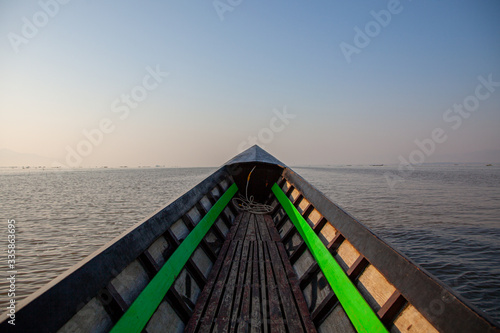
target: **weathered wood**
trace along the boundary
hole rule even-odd
[[[244,285],[243,290],[243,296],[242,300],[241,311],[237,319],[238,323],[237,328],[239,332],[244,332],[248,330],[250,318],[251,285],[251,281],[253,274],[253,262],[252,258],[254,243],[250,241],[249,248],[249,254],[247,258],[247,271],[245,275]]]
[[[299,284],[301,287],[301,289],[304,289],[306,285],[310,283],[311,279],[319,272],[320,268],[318,264],[314,263],[303,275],[300,279]],[[328,244],[327,248],[332,255],[336,253],[335,252],[340,245],[344,240],[345,239],[339,232],[336,237]],[[295,257],[293,261],[291,257],[290,260],[292,264],[296,261]],[[303,241],[304,246],[307,247]]]
[[[297,231],[297,229],[292,224],[292,226],[286,233],[282,238],[281,242],[283,243],[287,243],[293,236]],[[308,204],[307,208],[302,212],[302,216],[306,219],[307,219],[307,217],[314,209],[314,207],[310,204]],[[298,205],[299,204],[295,205],[298,206]]]
[[[224,285],[227,279],[230,270],[233,263],[233,258],[238,255],[237,250],[237,242],[231,242],[229,249],[223,263],[220,275],[216,282],[211,296],[211,300],[208,304],[206,311],[201,323],[200,331],[205,332],[210,331],[217,311],[222,294]]]
[[[295,251],[292,253],[289,259],[293,266],[296,263],[300,256],[302,256],[307,249],[307,244],[303,241],[302,241]]]
[[[106,332],[110,330],[113,324],[100,302],[95,298],[93,298],[74,316],[62,327],[56,332],[61,333],[86,332],[88,327],[92,327],[96,332]],[[3,330],[0,332],[26,332],[15,330],[18,325],[18,318],[14,325],[9,325],[14,329],[10,330]],[[42,326],[40,331],[44,331]]]
[[[181,320],[186,324],[189,320],[192,314],[192,310],[188,304],[192,302],[188,299],[184,299],[175,288],[173,285],[166,294],[166,298]],[[160,268],[147,250],[146,250],[138,259],[141,264],[148,274],[151,280],[156,274]],[[186,264],[186,269],[195,280],[201,289],[203,287],[206,281],[203,275],[190,259]]]
[[[235,217],[236,215],[237,217],[238,211],[232,202],[233,201],[229,202],[228,207]],[[225,191],[223,187],[222,187],[219,182],[218,184],[216,184],[217,189],[222,193],[226,192]]]
[[[356,284],[358,289],[369,303],[375,311],[378,311],[387,301],[396,290],[394,286],[388,282],[385,278],[373,265],[369,265],[359,277]]]
[[[314,311],[311,315],[311,317],[313,321],[316,326],[319,326],[320,324],[325,318],[339,302],[338,299],[333,291],[332,291]]]
[[[285,183],[286,183],[286,179],[283,177],[281,177],[277,183],[280,188],[282,188]]]
[[[229,322],[231,314],[231,308],[233,301],[235,297],[234,293],[238,277],[238,273],[240,266],[242,256],[247,254],[245,252],[240,250],[238,253],[239,257],[234,259],[234,263],[231,269],[225,288],[224,293],[218,315],[216,325],[215,323],[214,331],[219,332],[227,332],[228,330]],[[241,247],[238,248],[241,249]]]
[[[287,197],[291,197],[290,196],[293,192],[295,189],[295,187],[294,186],[290,186],[286,192],[285,193]]]
[[[212,262],[215,262],[217,258],[217,255],[211,247],[210,247],[205,238],[201,241],[200,245]],[[187,228],[191,231],[194,229],[195,225],[190,216],[186,214],[182,218]]]
[[[271,192],[270,192],[267,199],[265,203],[269,205],[275,200],[275,197],[273,193]],[[276,182],[281,189],[287,180],[281,176],[280,176],[278,180]],[[279,204],[277,205],[276,205],[274,209],[270,214],[272,217],[277,212],[275,211],[279,208]]]
[[[98,298],[101,303],[111,319],[115,324],[119,319],[124,313],[128,307],[123,299],[110,282],[103,290],[99,293]]]
[[[235,224],[235,231],[233,237],[231,238],[228,237],[227,239],[232,240],[243,240],[245,239],[245,235],[247,231],[248,227],[248,223],[246,222],[245,222],[248,218],[249,213],[245,212],[239,215],[238,216],[238,224]]]
[[[357,260],[353,263],[351,267],[348,269],[347,274],[352,281],[356,280],[362,272],[368,265],[369,263],[364,256],[360,255]]]
[[[269,316],[268,309],[269,305],[268,290],[269,285],[266,278],[265,259],[264,253],[266,249],[266,243],[271,239],[266,239],[265,240],[263,236],[263,242],[259,242],[259,256],[258,254],[259,272],[260,288],[262,316],[262,331],[265,333],[269,333]],[[257,216],[257,220],[259,223],[259,230],[267,233],[267,226],[261,222],[264,220],[260,218],[262,216]],[[263,235],[261,233],[261,238]]]
[[[236,193],[238,189],[236,184],[232,184],[205,216],[203,217],[170,257],[160,270],[146,286],[142,287],[141,282],[138,278],[138,274],[134,272],[126,272],[131,265],[130,265],[119,275],[128,274],[121,280],[133,278],[135,282],[134,287],[129,289],[128,297],[133,298],[131,305],[110,332],[116,333],[142,330],[147,324],[171,287],[175,282],[177,278],[192,255],[218,217],[221,212]],[[119,291],[122,296],[124,295]]]
[[[141,265],[144,269],[148,275],[149,279],[152,279],[156,274],[159,270],[160,268],[156,263],[152,257],[147,250],[141,254],[138,258],[138,260]]]
[[[255,221],[255,217],[254,216],[250,214],[248,220],[248,228],[246,232],[245,239],[251,241],[255,241],[256,239]]]
[[[192,258],[187,262],[186,267],[187,270],[194,279],[201,289],[203,289],[204,285],[206,284],[207,280],[196,264],[194,262]]]
[[[294,332],[298,332],[303,330],[299,317],[299,313],[294,305],[294,301],[291,291],[290,293],[289,285],[286,274],[282,265],[278,251],[275,246],[270,246],[269,249],[273,268],[276,278],[278,285],[278,289],[279,295],[283,305],[286,323],[290,331]]]
[[[313,205],[309,203],[305,209],[303,211],[302,216],[305,218],[303,219],[307,219],[312,212],[314,211],[314,207]]]
[[[232,308],[232,312],[228,315],[231,317],[230,330],[232,332],[234,331],[237,325],[242,303],[243,295],[243,291],[248,268],[251,264],[248,259],[250,241],[243,241],[243,248],[240,266],[238,277],[238,281],[235,292],[234,304]]]
[[[138,260],[134,260],[115,278],[110,282],[115,288],[127,305],[127,312],[128,309],[138,296],[151,281],[148,276],[146,272]]]
[[[142,332],[147,333],[164,332],[168,327],[168,331],[173,332],[181,332],[185,328],[185,324],[179,317],[168,301],[165,300],[160,304],[155,313],[149,321],[145,328]]]
[[[224,210],[220,215],[221,219],[228,229],[231,228],[232,225],[230,221],[225,212]],[[207,192],[207,197],[213,206],[215,204],[217,200],[211,192],[209,192],[208,194]]]
[[[320,270],[319,265],[315,264],[314,264],[301,276],[299,281],[299,285],[302,290],[307,286],[318,273]]]
[[[498,332],[500,326],[483,313],[472,306],[462,297],[436,279],[430,274],[383,241],[369,229],[351,216],[291,169],[285,167],[283,174],[290,185],[296,187],[316,208],[327,219],[334,224],[335,228],[347,238],[357,250],[367,258],[395,288],[405,295],[406,299],[434,326],[440,331],[454,332],[463,331],[473,331]],[[446,316],[437,313],[428,305],[435,299],[436,295],[445,295],[447,300],[446,307]]]
[[[332,290],[332,289],[326,278],[323,273],[320,271],[314,275],[308,284],[304,287],[303,294],[305,299],[308,306],[309,311],[312,313],[319,306]]]
[[[259,224],[259,230],[261,234],[261,239],[264,241],[271,241],[272,239],[269,229],[269,225],[266,221],[266,216],[270,221],[270,217],[267,215],[257,215],[257,220]]]
[[[223,242],[225,239],[225,237],[223,233],[221,232],[216,223],[214,223],[211,229],[211,230],[216,236],[219,240],[219,241]],[[199,201],[195,206],[200,212],[203,217],[208,211]]]
[[[394,291],[394,292],[391,296],[387,301],[377,313],[383,323],[387,325],[393,321],[397,315],[402,309],[407,302],[403,295],[401,295],[398,291]]]
[[[360,254],[370,262],[355,282],[365,298],[373,298],[371,306],[394,331],[473,331],[498,332],[499,325],[431,275],[385,243],[368,229],[332,202],[293,171],[258,147],[254,146],[234,159],[183,196],[145,221],[132,227],[122,235],[19,304],[16,317],[21,318],[13,328],[7,323],[5,314],[0,322],[0,331],[46,332],[72,330],[109,330],[111,307],[126,308],[144,280],[151,279],[158,267],[163,265],[178,245],[164,240],[163,234],[184,215],[191,216],[197,225],[201,218],[195,205],[199,203],[206,209],[214,204],[213,197],[219,197],[233,182],[246,180],[246,172],[257,165],[261,171],[252,184],[263,198],[268,197],[274,203],[272,195],[268,196],[268,185],[278,180],[280,187],[298,202],[301,214],[314,204],[313,218],[305,220],[316,230],[322,230],[321,235],[324,244],[336,248],[331,239],[341,234],[341,240],[345,236],[357,252],[349,251],[344,269],[353,276],[358,275],[360,265],[356,263]],[[212,266],[216,271],[215,282],[220,271],[215,254],[225,259],[228,246],[217,243],[211,257],[206,245],[198,247],[186,264],[186,270],[198,285],[208,290],[207,301],[213,292],[213,285],[207,289]],[[276,284],[276,276],[270,261],[265,263],[266,274],[264,280],[259,249],[268,251],[272,242],[262,240],[265,235],[257,225],[256,242],[262,241],[257,245],[259,281],[265,281],[259,285],[260,295],[268,295],[270,305],[272,293],[267,272],[269,267]],[[161,327],[182,328],[183,324],[166,301],[162,301],[149,323],[153,331]],[[227,233],[233,220],[238,212],[231,202],[221,215],[218,226],[223,235]],[[335,316],[347,318],[341,307],[337,307],[325,322],[324,331],[333,328],[336,323]],[[281,226],[288,221],[277,204],[272,215],[276,223]],[[117,277],[129,275],[125,284],[116,283],[116,299],[105,286],[113,286]],[[432,305],[436,299],[445,299],[445,314],[437,313]],[[396,289],[403,294],[408,301],[406,305],[397,306],[402,297],[396,297]],[[304,283],[313,275],[314,267],[309,268],[300,283]],[[215,229],[210,232],[211,239],[224,240]],[[284,314],[282,300],[275,289],[280,311]],[[231,307],[237,309],[235,319],[239,320],[240,303]],[[277,231],[269,230],[269,235],[273,240]],[[181,241],[188,235],[175,233]],[[381,275],[373,274],[372,264]],[[204,274],[194,273],[199,266]],[[200,316],[205,312],[207,306],[203,305]],[[297,194],[303,195],[305,199],[298,200]],[[93,314],[84,319],[88,310]],[[187,306],[195,300],[185,300]],[[339,258],[348,247],[343,247]],[[196,253],[196,266],[192,260]],[[160,317],[168,315],[169,320]],[[260,224],[257,217],[255,224]],[[131,286],[135,291],[130,293]]]
[[[279,296],[277,290],[277,283],[273,272],[272,263],[268,247],[272,244],[267,242],[265,245],[264,251],[266,274],[266,278],[268,285],[269,312],[270,320],[270,326],[271,332],[285,332],[285,327],[283,319],[284,317],[280,303]]]
[[[343,267],[346,270],[353,265],[355,261],[359,258],[360,254],[352,245],[349,241],[345,240],[347,241],[342,242],[342,243],[337,250],[337,253],[336,258]],[[342,265],[342,263],[345,263],[345,266]]]
[[[303,198],[304,198],[302,194],[300,193],[298,193],[298,194],[294,200],[292,202],[295,207],[298,207]]]
[[[259,246],[260,241],[255,241],[254,243],[252,263],[253,270],[252,273],[251,294],[252,292],[251,301],[252,299],[251,306],[250,328],[250,332],[262,332],[262,306],[263,298],[261,294],[260,285],[265,285],[265,281],[260,281],[259,270]],[[255,216],[254,219],[255,222]]]
[[[283,215],[276,225],[276,228],[278,231],[282,229],[286,222],[290,220],[289,219],[287,215],[285,214],[283,214]]]
[[[275,184],[272,189],[280,203],[283,207],[302,237],[306,242],[309,250],[312,254],[321,268],[328,282],[340,301],[351,321],[358,331],[387,332],[380,320],[369,306],[356,288],[345,274],[338,262],[334,259],[319,238],[293,205],[280,188]]]
[[[318,331],[322,333],[357,333],[356,329],[353,326],[348,316],[340,304],[333,307],[331,311],[318,326]],[[367,331],[371,333],[373,332]]]
[[[231,228],[227,238],[219,254],[219,259],[215,263],[210,273],[208,280],[199,297],[192,315],[186,327],[186,332],[194,332],[197,328],[208,300],[210,297],[211,293],[221,269],[223,262],[222,258],[224,258],[228,250],[231,243],[230,240],[235,232],[241,216],[237,216],[235,220],[235,225]]]
[[[293,236],[296,232],[297,230],[293,225],[285,234],[282,238],[281,242],[284,243],[288,243],[288,242]]]
[[[395,332],[404,333],[420,332],[431,333],[435,333],[439,332],[436,328],[432,326],[432,325],[413,305],[409,304],[399,315],[394,322],[394,327],[398,330]],[[458,330],[452,332],[484,332],[481,330]]]
[[[189,320],[192,314],[192,310],[187,306],[182,297],[176,290],[174,287],[171,287],[167,293],[166,296],[167,301],[171,306],[182,321],[186,324]]]
[[[279,252],[285,269],[288,280],[296,302],[300,317],[302,321],[303,326],[306,332],[317,332],[311,320],[307,304],[301,291],[298,284],[297,277],[287,257],[286,251],[282,243],[276,243]]]
[[[319,222],[315,225],[313,226],[313,230],[314,230],[317,235],[326,224],[329,221],[326,218],[322,217]]]
[[[265,220],[267,227],[268,232],[269,230],[269,235],[271,236],[271,240],[274,242],[279,242],[281,239],[280,235],[274,226],[273,221],[273,219],[268,215],[264,215],[264,222]]]
[[[207,280],[196,264],[194,262],[192,256],[186,264],[188,270],[193,276],[201,289],[205,285]],[[168,253],[165,259],[166,261],[170,255],[175,251],[180,244],[180,242],[174,234],[170,228],[165,232],[164,236],[167,241],[170,245],[168,249]]]
[[[238,223],[231,230],[231,235],[226,239],[225,246],[230,246],[226,252],[217,259],[214,269],[218,270],[219,274],[212,274],[197,302],[192,318],[187,325],[186,332],[287,332],[315,332],[303,295],[299,288],[297,278],[289,262],[283,246],[279,240],[279,236],[270,216],[255,215],[248,213],[242,213],[237,217]],[[217,279],[214,283],[211,279]]]
[[[230,176],[225,167],[221,168],[169,205],[162,208],[152,215],[129,228],[118,238],[114,239],[106,244],[96,252],[90,255],[56,279],[22,301],[16,308],[16,318],[24,318],[16,322],[15,327],[7,323],[8,316],[2,314],[0,321],[0,331],[47,332],[53,332],[58,330],[82,309],[82,305],[92,299],[118,274],[123,270],[142,253],[174,223],[192,207],[209,191],[218,183]]]

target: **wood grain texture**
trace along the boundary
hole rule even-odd
[[[186,328],[187,332],[316,332],[299,285],[298,279],[291,265],[278,233],[270,216],[266,216],[244,213],[239,215],[224,245],[224,249],[213,268],[218,272],[211,275],[196,305],[193,315]]]

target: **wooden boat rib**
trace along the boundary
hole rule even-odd
[[[0,325],[0,331],[45,332],[242,332],[246,331],[281,332],[500,332],[498,325],[427,272],[392,248],[284,164],[255,145],[231,160],[198,185],[144,222],[138,224],[23,301],[16,311],[16,326],[11,326],[5,319]],[[250,193],[256,202],[267,203],[267,212],[241,210],[234,197]]]

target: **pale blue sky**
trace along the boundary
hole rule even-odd
[[[433,128],[444,128],[448,140],[436,145],[435,152],[426,157],[426,162],[454,160],[473,161],[478,156],[500,161],[500,86],[455,130],[442,118],[446,110],[475,93],[479,75],[500,83],[500,2],[493,0],[469,1],[417,1],[401,0],[389,23],[373,36],[369,44],[347,61],[339,45],[343,42],[354,45],[355,26],[363,30],[374,18],[369,12],[385,10],[392,1],[307,2],[303,1],[243,1],[220,17],[211,1],[68,1],[52,17],[40,13],[45,2],[52,11],[57,0],[27,1],[0,1],[0,149],[37,154],[66,165],[128,165],[217,166],[237,153],[249,136],[261,136],[257,143],[289,164],[399,163],[399,156],[408,157],[417,147],[413,141],[430,138]],[[112,109],[112,103],[142,83],[150,68],[158,67],[169,75],[122,120]],[[90,146],[85,146],[83,130],[97,128],[103,118],[109,118],[114,129]],[[38,31],[14,48],[12,40],[23,37],[24,16],[34,25],[34,17],[40,20]],[[276,109],[295,115],[287,124],[277,121],[271,126]],[[80,158],[68,159],[68,149],[77,151],[81,149]]]

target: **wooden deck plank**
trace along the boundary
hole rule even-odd
[[[242,302],[241,310],[238,321],[237,326],[237,332],[248,332],[248,325],[250,318],[250,305],[251,285],[251,281],[253,274],[252,275],[253,269],[253,260],[252,256],[253,252],[254,242],[250,242],[249,250],[249,254],[247,258],[248,263],[247,270],[244,281],[243,295]]]
[[[226,255],[231,243],[231,240],[236,232],[240,221],[242,217],[241,215],[235,218],[235,224],[231,228],[229,232],[222,248],[219,254],[219,259],[215,263],[209,275],[208,281],[205,286],[196,304],[194,309],[193,314],[185,330],[187,332],[194,332],[199,324],[206,305],[208,305],[208,301],[221,270],[223,262],[223,259]]]
[[[202,316],[202,314],[209,299],[212,290],[222,265],[222,262],[218,260],[212,269],[210,274],[209,279],[196,303],[195,308],[186,328],[186,332],[194,332],[196,329]],[[229,241],[226,241],[221,251],[222,252],[226,253],[230,243]]]
[[[236,285],[238,277],[238,273],[240,266],[242,256],[244,247],[238,246],[239,253],[238,258],[234,258],[234,261],[227,283],[226,283],[221,305],[219,311],[218,309],[219,315],[217,316],[217,320],[214,327],[214,331],[219,332],[227,332],[229,328],[229,322],[231,314],[231,307],[233,302]],[[236,242],[242,242],[241,240]]]
[[[298,279],[287,257],[286,251],[282,243],[277,243],[278,250],[281,256],[281,259],[286,272],[289,283],[295,299],[300,316],[306,332],[317,332],[312,322],[309,312],[308,307],[303,294],[299,286]]]
[[[303,331],[302,325],[301,325],[298,312],[294,304],[295,303],[288,283],[286,274],[282,265],[279,253],[274,243],[269,248],[273,268],[276,278],[278,286],[278,290],[282,305],[283,305],[286,322],[289,331],[294,332],[299,332]]]
[[[285,332],[285,328],[283,320],[283,314],[281,310],[279,297],[277,290],[277,284],[274,276],[268,247],[269,243],[265,244],[265,249],[264,253],[265,257],[266,275],[268,286],[267,290],[269,294],[268,298],[269,300],[269,311],[271,326],[271,332]]]
[[[247,232],[248,227],[248,223],[246,222],[249,217],[249,213],[245,213],[238,215],[241,218],[238,220],[238,224],[234,224],[237,230],[234,235],[233,239],[236,240],[241,240],[245,239],[245,236]]]
[[[265,261],[264,250],[265,252],[266,242],[259,242],[259,254],[258,256],[259,270],[260,290],[262,302],[261,301],[262,321],[262,331],[265,333],[269,333],[269,321],[268,308],[269,304],[267,287],[268,289],[268,284],[266,276]],[[266,231],[268,229],[262,223],[264,219],[258,219],[260,226],[263,226]]]
[[[247,234],[245,235],[245,239],[251,241],[255,241],[256,239],[255,221],[255,217],[254,215],[250,215],[248,221],[248,225]]]
[[[263,215],[257,215],[256,217],[258,222],[259,228],[259,230],[261,234],[261,239],[266,242],[271,241],[271,236],[269,232],[268,226]]]
[[[258,252],[260,251],[259,246],[260,241],[255,241],[253,251],[253,265],[251,290],[252,294],[251,313],[250,332],[260,332],[262,331],[261,327],[262,323],[261,316],[261,294],[260,285],[262,285],[262,281],[260,281],[259,270],[259,257]],[[254,217],[253,221],[255,225],[256,220]],[[256,232],[258,229],[256,227]]]
[[[280,241],[281,239],[281,238],[275,226],[274,225],[272,218],[268,215],[266,215],[265,214],[264,219],[268,228],[268,231],[270,235],[272,241]]]
[[[241,247],[238,247],[238,242],[232,241],[224,261],[219,278],[215,284],[212,295],[205,314],[201,323],[200,331],[205,332],[210,331],[213,324],[216,313],[219,306],[220,300],[231,268],[236,260],[234,260],[241,252]]]
[[[269,215],[259,215],[243,213],[238,216],[237,223],[232,227],[224,244],[224,248],[214,267],[219,273],[211,274],[195,308],[194,313],[186,328],[186,332],[315,332],[315,328],[310,316],[304,299],[299,287],[298,280],[289,261],[276,229]]]
[[[239,272],[238,277],[238,283],[236,287],[234,303],[232,308],[231,317],[230,327],[229,331],[232,332],[234,331],[237,325],[238,320],[241,309],[243,297],[243,292],[245,280],[249,264],[248,257],[250,242],[248,241],[243,241],[243,248]]]

